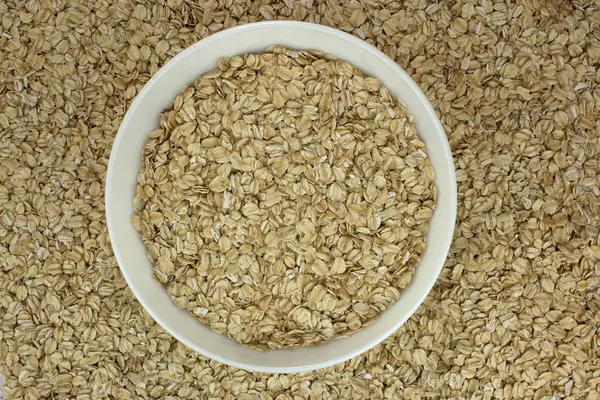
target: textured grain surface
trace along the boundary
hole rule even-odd
[[[379,80],[364,75],[349,63],[318,51],[299,51],[272,44],[264,53],[240,55],[219,60],[218,67],[197,78],[176,97],[171,107],[161,113],[157,128],[148,134],[139,169],[132,222],[143,241],[154,270],[154,278],[164,286],[176,306],[185,309],[213,330],[257,350],[313,345],[336,337],[349,335],[375,320],[385,309],[399,299],[400,291],[408,286],[425,247],[429,221],[435,206],[434,171],[403,102],[393,98]]]
[[[598,399],[600,379],[599,178],[600,148],[600,12],[595,1],[456,1],[429,5],[426,0],[348,2],[299,0],[268,3],[264,1],[118,1],[88,2],[0,1],[0,261],[0,370],[11,398],[98,399],[102,398],[223,399],[436,399]],[[397,333],[370,352],[337,366],[305,374],[271,375],[248,373],[211,362],[185,349],[149,319],[124,284],[107,241],[102,189],[111,144],[125,109],[142,85],[169,58],[202,37],[237,23],[276,18],[290,18],[313,21],[347,30],[366,39],[395,59],[420,85],[439,112],[452,147],[458,175],[459,207],[455,240],[441,278],[422,307]]]

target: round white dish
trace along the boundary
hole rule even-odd
[[[151,316],[167,331],[184,344],[205,356],[223,363],[248,370],[275,373],[287,373],[308,371],[340,363],[372,348],[398,329],[417,309],[434,285],[446,258],[453,234],[456,215],[456,179],[451,152],[442,126],[429,102],[415,83],[396,63],[374,47],[361,40],[341,31],[315,24],[287,21],[275,21],[249,24],[222,31],[196,43],[179,54],[158,71],[139,93],[129,108],[121,124],[112,149],[108,168],[105,195],[108,230],[116,258],[124,276],[132,291]],[[203,73],[215,68],[219,59],[223,57],[263,51],[272,43],[295,49],[314,49],[335,55],[359,68],[364,74],[378,78],[389,89],[393,96],[405,102],[408,113],[412,115],[420,138],[425,142],[431,162],[436,172],[435,182],[438,192],[437,207],[431,220],[428,235],[428,245],[409,287],[403,290],[398,301],[390,307],[373,323],[347,338],[331,340],[317,346],[261,352],[248,348],[212,331],[185,311],[176,308],[164,288],[152,278],[152,266],[146,256],[146,250],[137,232],[129,222],[133,214],[132,205],[143,147],[151,131],[157,127],[161,111],[171,106],[178,93]]]

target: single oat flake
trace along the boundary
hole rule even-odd
[[[254,349],[272,349],[310,345],[350,334],[371,322],[400,297],[400,291],[408,285],[426,245],[427,226],[435,206],[434,170],[403,103],[393,98],[379,80],[364,75],[349,63],[318,51],[296,51],[274,45],[263,54],[250,54],[221,59],[217,69],[204,74],[176,98],[171,108],[161,113],[160,126],[148,136],[139,173],[132,223],[139,232],[154,266],[155,279],[164,285],[177,307],[184,308],[212,329]]]

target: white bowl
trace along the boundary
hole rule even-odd
[[[426,297],[435,282],[444,263],[453,233],[456,214],[456,182],[452,156],[443,128],[428,100],[407,74],[392,60],[372,46],[346,33],[324,26],[300,22],[276,21],[250,24],[229,29],[213,35],[182,51],[154,75],[137,96],[123,119],[111,152],[106,185],[106,210],[109,233],[116,258],[124,276],[134,294],[151,316],[167,331],[184,344],[205,356],[229,365],[253,371],[286,373],[308,371],[340,363],[372,348],[398,329],[415,311]],[[406,103],[408,112],[413,115],[418,134],[425,143],[436,174],[435,181],[438,192],[437,207],[430,222],[427,247],[411,283],[402,293],[398,301],[384,312],[375,322],[347,338],[331,340],[317,346],[261,352],[250,349],[214,332],[196,320],[186,311],[176,308],[163,287],[152,279],[152,264],[147,260],[145,248],[137,232],[130,223],[138,169],[141,162],[142,149],[150,132],[157,126],[161,110],[170,107],[178,93],[203,73],[215,68],[219,59],[223,57],[263,51],[273,43],[296,49],[315,49],[332,54],[353,64],[367,75],[379,78],[392,94]]]

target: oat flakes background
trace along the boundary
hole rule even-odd
[[[600,242],[600,9],[595,1],[455,1],[432,4],[427,0],[385,1],[311,1],[108,1],[4,1],[0,3],[0,366],[9,398],[99,399],[103,398],[220,399],[494,399],[600,399]],[[144,313],[122,279],[107,241],[102,189],[112,141],[128,104],[151,75],[171,57],[200,38],[237,23],[276,18],[312,21],[347,30],[370,41],[396,60],[416,80],[439,111],[454,152],[459,188],[459,209],[455,239],[445,270],[424,305],[395,335],[370,352],[335,367],[304,374],[272,375],[249,373],[198,357],[165,333]]]

